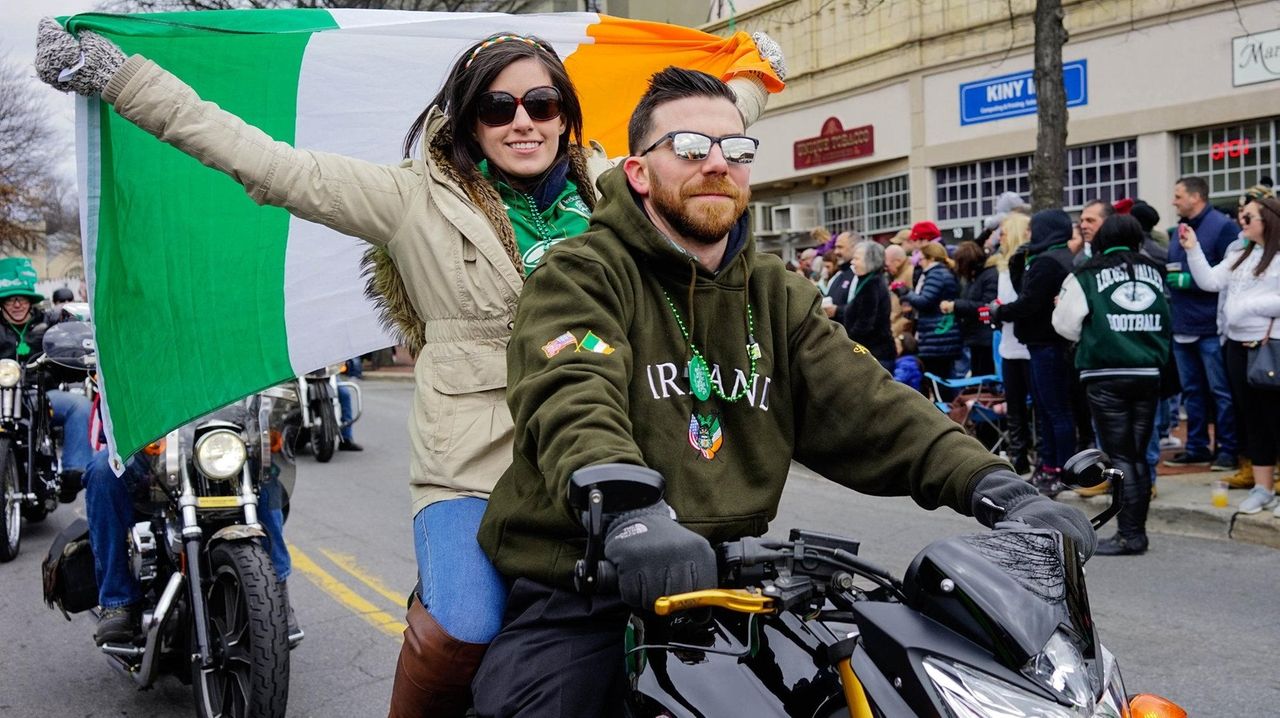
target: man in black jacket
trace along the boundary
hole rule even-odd
[[[1054,331],[1051,322],[1055,299],[1066,277],[1071,273],[1074,257],[1067,245],[1073,233],[1070,216],[1058,208],[1036,213],[1031,220],[1031,238],[1021,262],[1016,257],[1010,262],[1011,278],[1020,296],[1012,302],[998,306],[991,314],[991,324],[1013,321],[1016,338],[1027,346],[1030,354],[1032,395],[1038,421],[1045,422],[1046,430],[1041,432],[1044,445],[1039,452],[1040,464],[1032,480],[1044,495],[1054,496],[1063,489],[1058,474],[1076,446],[1075,426],[1071,405],[1070,380],[1072,369],[1067,359],[1068,342]]]
[[[839,323],[844,323],[846,307],[849,300],[850,288],[857,278],[851,264],[853,256],[853,247],[862,240],[855,231],[847,231],[838,234],[833,251],[837,260],[837,273],[831,278],[825,295],[831,299],[831,303],[824,303],[824,310],[828,317]]]

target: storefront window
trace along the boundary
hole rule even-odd
[[[1201,176],[1209,183],[1211,199],[1229,198],[1234,199],[1265,176],[1277,178],[1277,121],[1270,120],[1190,131],[1179,135],[1179,176]]]
[[[936,169],[938,221],[943,222],[962,222],[966,220],[979,220],[994,213],[994,202],[1002,192],[1015,191],[1026,200],[1030,195],[1030,172],[1032,155],[1028,154]],[[1063,200],[1065,210],[1072,211],[1081,209],[1086,202],[1098,199],[1110,202],[1137,195],[1137,155],[1135,138],[1110,142],[1069,148]]]
[[[834,232],[853,230],[865,235],[896,231],[910,226],[910,195],[909,178],[906,174],[828,191],[823,193],[823,210],[824,226]]]

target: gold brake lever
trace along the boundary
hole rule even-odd
[[[664,616],[675,612],[704,607],[718,607],[741,613],[770,613],[774,611],[774,602],[772,598],[764,596],[759,590],[739,589],[709,589],[661,597],[655,601],[654,611],[657,615]]]

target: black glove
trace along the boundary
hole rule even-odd
[[[713,549],[706,539],[676,522],[668,505],[662,501],[651,506],[619,515],[609,523],[605,538],[604,555],[617,569],[619,593],[626,604],[638,610],[651,611],[658,597],[715,587],[718,582],[717,564]]]
[[[1040,494],[1037,489],[1019,476],[1006,469],[997,469],[979,479],[974,489],[971,501],[972,514],[984,525],[995,529],[1000,522],[1020,522],[1034,528],[1047,528],[1056,530],[1072,540],[1084,561],[1092,556],[1097,546],[1097,536],[1087,517],[1076,508],[1058,503]]]

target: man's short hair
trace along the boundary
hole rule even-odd
[[[1115,212],[1115,208],[1109,203],[1099,199],[1095,199],[1083,205],[1082,210],[1095,206],[1101,206],[1101,214],[1104,219],[1112,216]]]
[[[1208,201],[1209,197],[1209,186],[1204,178],[1196,176],[1189,176],[1178,179],[1176,184],[1181,184],[1187,193],[1197,195],[1204,201]]]
[[[737,96],[729,86],[717,78],[702,72],[670,66],[651,76],[648,88],[633,111],[628,127],[629,153],[636,156],[647,147],[646,141],[652,129],[652,115],[657,107],[668,102],[691,97],[723,98],[736,105]]]

